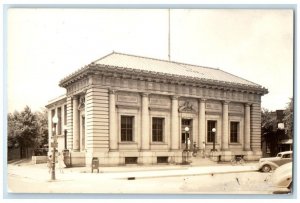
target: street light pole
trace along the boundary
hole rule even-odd
[[[212,151],[216,151],[215,146],[215,140],[216,128],[212,128],[213,136],[213,147]]]
[[[52,157],[52,167],[51,180],[55,180],[56,179],[55,176],[55,159],[56,143],[56,125],[58,122],[58,118],[56,114],[55,115],[52,120],[54,127],[53,136],[53,140],[52,144],[53,148]]]
[[[186,151],[188,151],[188,141],[187,132],[189,131],[189,127],[185,127],[185,131],[186,145]]]

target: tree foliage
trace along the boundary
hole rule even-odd
[[[41,147],[43,144],[47,143],[48,134],[47,123],[47,111],[33,113],[30,108],[31,107],[26,106],[23,111],[19,112],[17,111],[8,114],[8,147],[11,148],[15,147],[26,148],[31,148],[29,147],[37,148]]]
[[[290,100],[287,105],[286,109],[284,111],[284,115],[285,115],[283,119],[283,121],[285,124],[285,126],[286,132],[289,138],[293,138],[293,111],[294,113],[293,106],[293,98],[290,98]]]
[[[273,126],[276,125],[276,117],[272,116],[272,112],[265,108],[263,108],[261,114],[261,122],[262,130],[262,134],[268,134],[272,133],[273,129]]]

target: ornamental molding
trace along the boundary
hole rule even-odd
[[[268,93],[267,89],[258,85],[256,86],[249,85],[236,83],[232,82],[227,82],[215,80],[200,78],[183,76],[171,74],[161,73],[150,71],[139,70],[135,70],[128,68],[124,68],[112,66],[106,66],[94,64],[89,65],[84,67],[74,73],[67,76],[60,81],[59,86],[67,88],[71,84],[83,78],[88,78],[89,75],[101,75],[107,77],[118,78],[116,77],[148,81],[155,82],[180,84],[184,84],[188,86],[201,87],[206,87],[212,89],[228,90],[232,91],[253,93],[263,95]],[[150,85],[149,89],[154,88]]]
[[[193,103],[187,100],[185,100],[183,104],[184,105],[179,106],[179,107],[178,111],[180,112],[195,113],[196,113],[196,110],[194,108]]]

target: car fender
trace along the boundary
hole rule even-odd
[[[263,161],[265,162],[260,163],[259,169],[260,169],[265,165],[270,165],[274,170],[274,168],[278,168],[280,166],[278,165],[273,162],[267,161]]]

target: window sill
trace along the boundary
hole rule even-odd
[[[122,145],[125,144],[123,145],[128,145],[137,144],[137,142],[131,141],[133,142],[129,141],[122,141],[118,143]]]
[[[151,142],[151,145],[167,145],[167,143],[163,142]]]
[[[229,145],[243,145],[240,143],[229,143]]]

